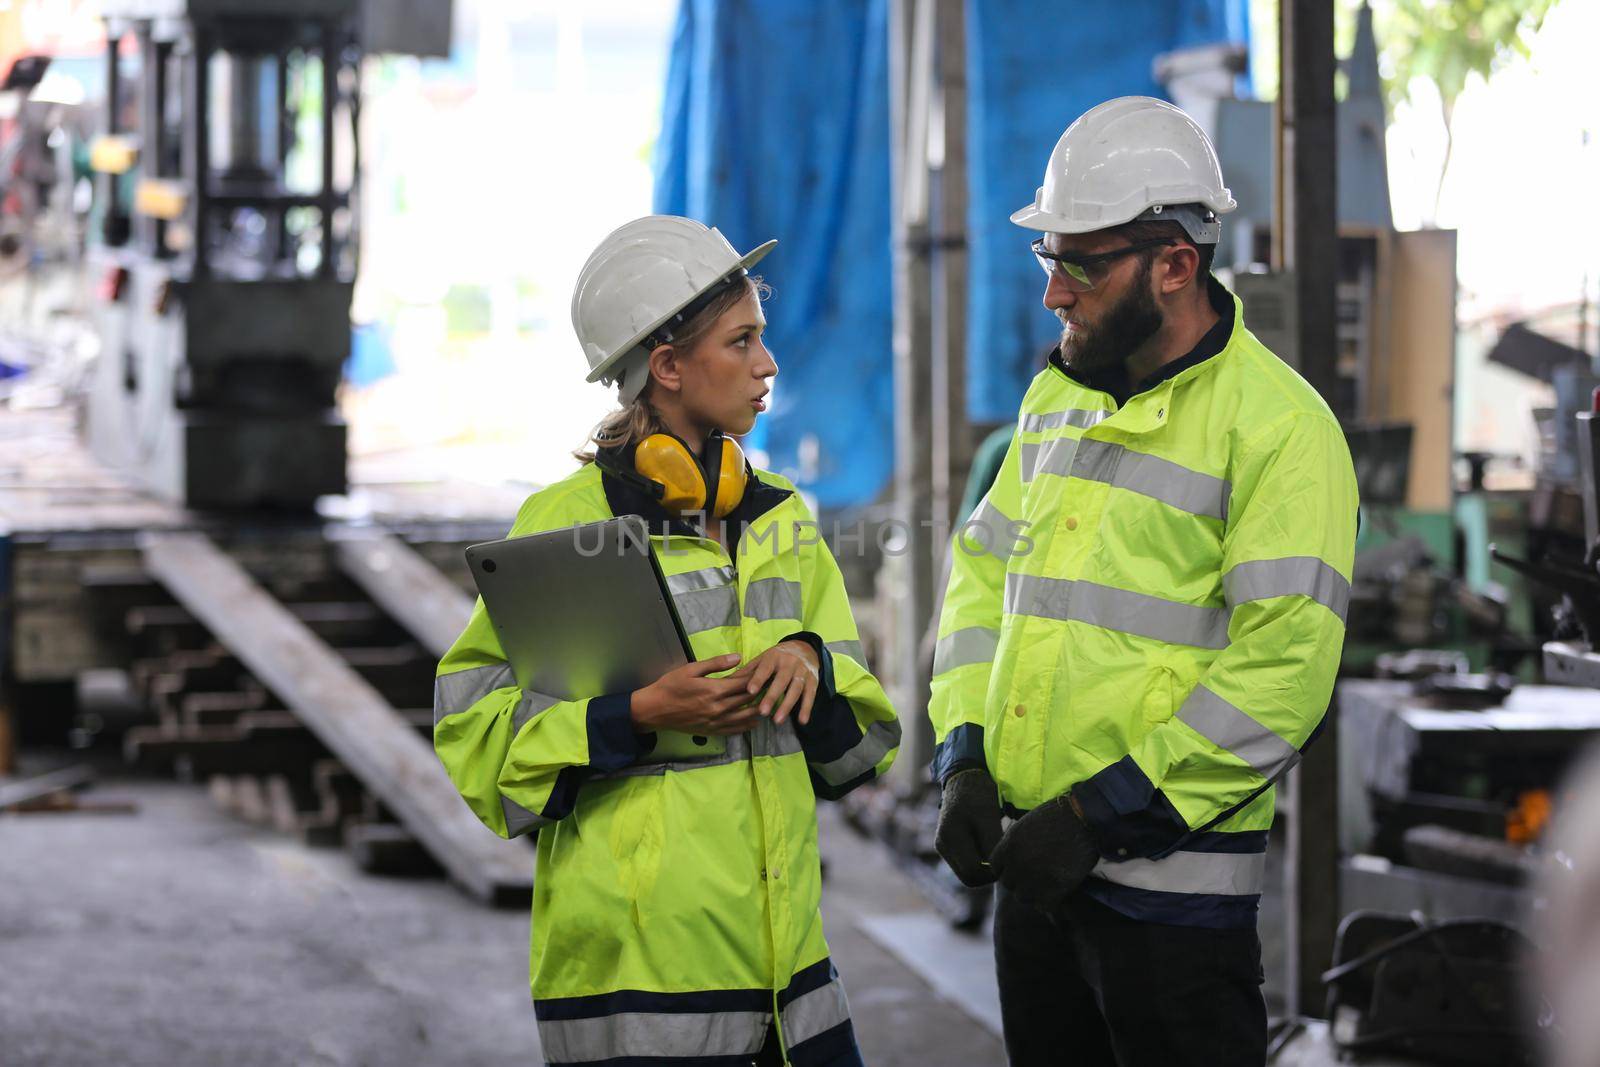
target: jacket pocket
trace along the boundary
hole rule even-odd
[[[1178,672],[1172,667],[1164,663],[1157,663],[1151,668],[1142,703],[1142,710],[1146,731],[1153,729],[1171,719],[1180,701],[1180,683]]]

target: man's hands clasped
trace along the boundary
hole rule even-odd
[[[997,786],[985,770],[974,768],[954,773],[944,784],[936,836],[936,850],[966,886],[974,888],[997,881],[1035,909],[1055,916],[1069,897],[1079,887],[1099,859],[1099,852],[1084,820],[1075,812],[1068,793],[1052,799],[1021,817],[1002,832],[1002,816]]]
[[[795,713],[800,723],[807,723],[820,682],[816,652],[807,642],[797,641],[782,642],[741,666],[738,653],[688,663],[671,671],[631,695],[630,709],[634,728],[640,732],[667,730],[703,735],[723,735],[747,732],[759,718],[770,717],[779,724]],[[708,676],[738,666],[738,670],[721,679]]]
[[[990,861],[995,875],[1006,889],[1037,910],[1053,916],[1059,915],[1069,896],[1078,889],[1100,858],[1098,849],[1085,822],[1075,810],[1069,794],[1063,794],[1040,805],[1011,824],[992,853]]]

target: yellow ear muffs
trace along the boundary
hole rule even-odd
[[[659,501],[666,510],[682,515],[700,512],[708,508],[715,518],[724,518],[738,507],[746,488],[746,461],[740,445],[717,432],[706,443],[704,467],[681,439],[669,433],[652,434],[637,446],[634,459],[635,471],[642,477],[661,485],[663,492]]]
[[[633,463],[638,474],[661,485],[664,491],[659,503],[667,510],[679,514],[698,512],[705,507],[707,491],[705,475],[699,463],[685,444],[672,434],[658,433],[649,436],[637,446]]]
[[[719,519],[731,514],[738,506],[746,490],[746,475],[747,467],[745,457],[738,443],[730,439],[720,438],[721,444],[720,457],[707,457],[716,459],[718,473],[715,484],[712,514]]]

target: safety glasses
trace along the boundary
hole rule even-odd
[[[1150,239],[1106,252],[1084,256],[1070,256],[1054,253],[1045,248],[1044,237],[1032,241],[1031,248],[1038,262],[1047,275],[1059,276],[1069,290],[1075,292],[1088,292],[1098,287],[1105,279],[1112,265],[1120,258],[1155,247],[1176,245],[1178,241],[1171,239]]]

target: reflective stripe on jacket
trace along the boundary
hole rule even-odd
[[[435,748],[464,800],[489,828],[508,837],[539,829],[532,927],[531,980],[542,1045],[550,1063],[587,1063],[671,1055],[690,1062],[757,1052],[775,1016],[792,1063],[821,1063],[853,1044],[848,1008],[821,929],[815,797],[835,798],[888,769],[899,743],[899,725],[881,686],[867,668],[839,569],[799,496],[776,475],[758,472],[739,515],[753,520],[738,541],[738,568],[720,545],[680,523],[652,530],[652,542],[697,659],[737,652],[747,661],[783,640],[799,636],[820,649],[822,683],[809,724],[760,722],[750,733],[728,737],[726,754],[694,762],[651,761],[648,740],[632,733],[627,693],[563,701],[517,688],[480,600],[462,636],[439,664],[435,701]],[[591,465],[528,498],[510,534],[516,536],[610,518],[627,492]]]
[[[1123,913],[1153,921],[1212,926],[1253,925],[1273,807],[1271,782],[1296,762],[1327,708],[1342,646],[1356,527],[1357,492],[1348,448],[1338,424],[1315,391],[1244,328],[1237,298],[1232,298],[1232,327],[1219,351],[1119,404],[1052,365],[1036,377],[1022,403],[1017,430],[996,481],[956,545],[939,628],[930,711],[938,743],[934,768],[941,781],[960,766],[987,766],[1008,806],[1024,811],[1073,788],[1104,856],[1085,889]]]

